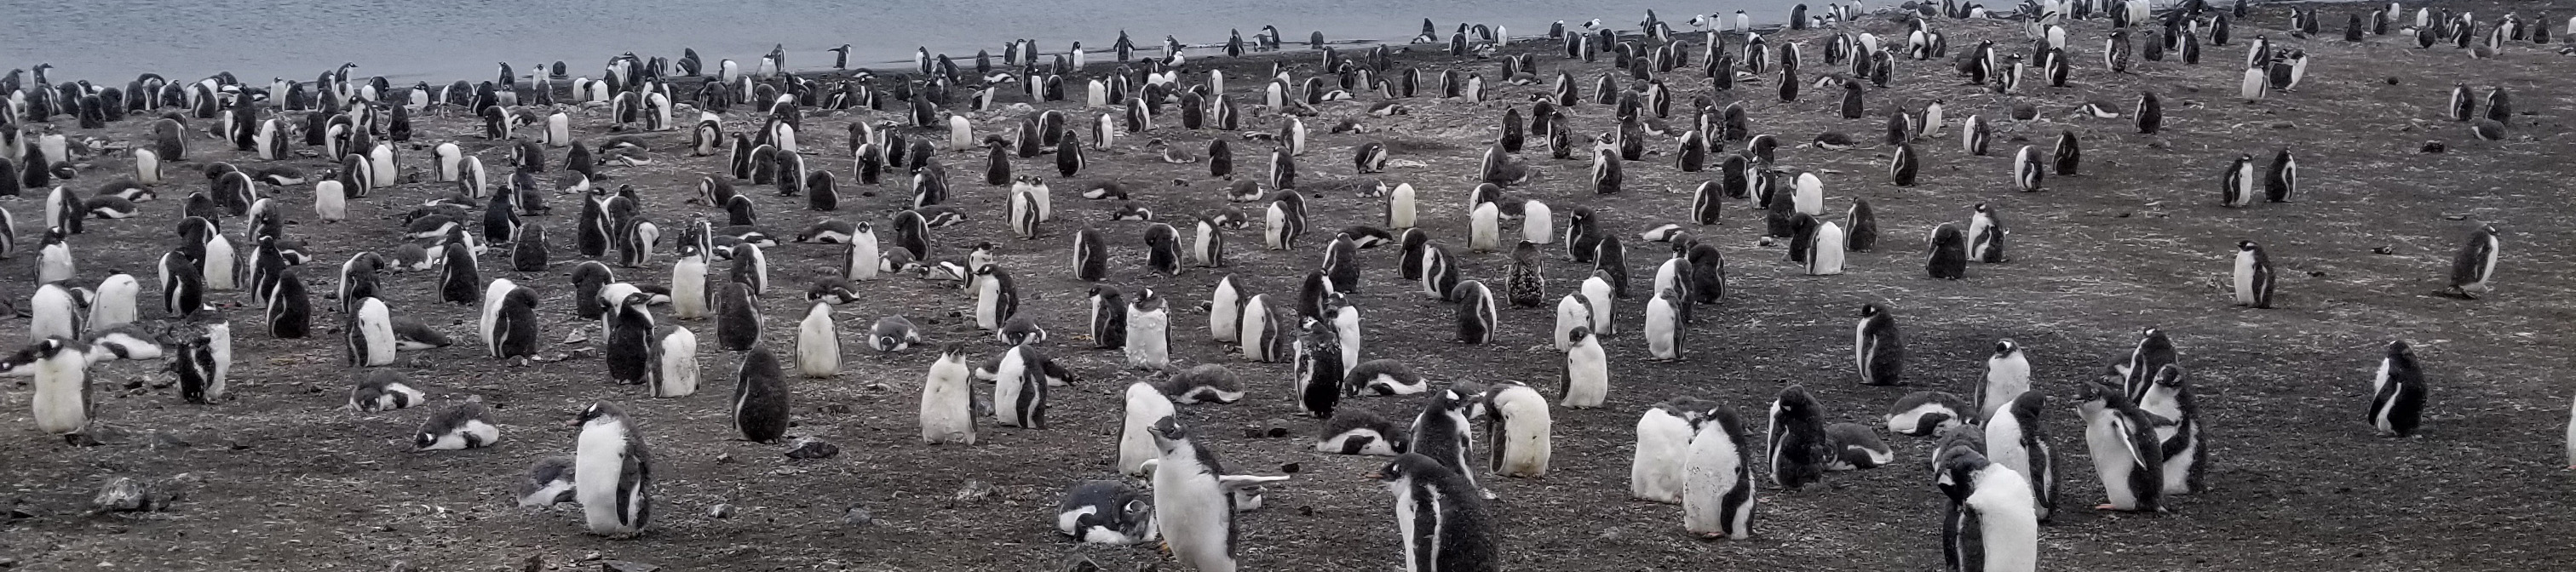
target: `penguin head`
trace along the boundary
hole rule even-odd
[[[609,402],[601,401],[594,403],[583,410],[577,418],[578,423],[585,425],[603,420],[615,420],[624,418],[623,411]]]
[[[2152,382],[2156,387],[2179,388],[2184,384],[2184,370],[2177,364],[2165,364],[2153,375]]]
[[[1177,420],[1177,416],[1167,415],[1157,420],[1149,427],[1149,431],[1156,441],[1159,448],[1166,451],[1172,450],[1176,445],[1187,442],[1189,435],[1187,429]]]
[[[1802,385],[1793,384],[1782,389],[1773,405],[1772,413],[1775,418],[1784,417],[1814,417],[1819,413],[1817,404]]]
[[[2257,243],[2249,240],[2239,241],[2237,245],[2240,251],[2247,251],[2249,252],[2257,249],[2258,247]]]
[[[2412,358],[2412,346],[2408,342],[2401,340],[2395,340],[2388,343],[2385,349],[2385,355],[2389,358]]]
[[[426,450],[437,441],[437,436],[429,432],[422,432],[415,435],[413,442],[416,450]]]
[[[1589,328],[1584,326],[1577,326],[1568,331],[1567,336],[1569,343],[1579,345],[1584,344],[1591,341],[1591,332]]]
[[[1942,452],[1935,486],[1955,502],[1964,501],[1973,491],[1975,486],[1974,477],[1976,473],[1990,465],[1990,461],[1981,453],[1964,445],[1959,445]]]
[[[2017,355],[2020,351],[2020,346],[2015,342],[2008,339],[1997,341],[1994,347],[1993,357],[1998,358],[2002,358]]]
[[[1884,309],[1875,303],[1865,303],[1860,310],[1860,316],[1864,318],[1872,318],[1880,316],[1886,313]]]

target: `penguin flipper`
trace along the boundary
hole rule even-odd
[[[1231,490],[1239,490],[1271,483],[1287,481],[1292,477],[1288,476],[1225,475],[1220,475],[1218,479],[1221,487]]]

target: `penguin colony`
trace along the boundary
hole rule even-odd
[[[1543,526],[1512,502],[1568,486],[1542,477],[1607,464],[1594,436],[1637,412],[1628,493],[1701,539],[1763,539],[1776,495],[1831,503],[1837,473],[1900,464],[1927,468],[1941,530],[1920,536],[1951,570],[2036,570],[2044,528],[2073,513],[2222,511],[2209,436],[2261,439],[2199,409],[2199,388],[2224,396],[2232,375],[2173,323],[2036,346],[2005,339],[1907,341],[1940,302],[2050,261],[2044,237],[2067,218],[2008,217],[2107,186],[2079,164],[2206,135],[2209,163],[2155,168],[2216,175],[2162,201],[2180,216],[2235,216],[2246,235],[2207,238],[2209,305],[2297,313],[2331,252],[2259,229],[2266,213],[2339,200],[2333,191],[2301,194],[2297,139],[2193,122],[2207,107],[2276,105],[2355,78],[2307,77],[2318,14],[2293,8],[2287,23],[2253,20],[2244,4],[2046,1],[1999,9],[1968,3],[1798,6],[1785,29],[1755,28],[1745,12],[1613,29],[1593,19],[1522,36],[1482,23],[1375,47],[1311,41],[1292,51],[1276,29],[1146,57],[1123,33],[1110,50],[1046,53],[1020,39],[969,64],[923,50],[901,71],[848,70],[846,44],[830,72],[789,72],[783,45],[753,64],[616,55],[592,79],[555,64],[489,81],[397,87],[342,64],[311,81],[52,81],[47,64],[2,77],[0,257],[34,260],[20,305],[30,335],[0,362],[35,430],[81,446],[156,418],[112,400],[111,383],[163,379],[189,408],[303,399],[381,423],[417,452],[527,447],[547,455],[528,468],[490,466],[520,506],[579,505],[581,531],[648,542],[674,519],[657,472],[720,439],[782,448],[846,405],[853,377],[918,397],[919,438],[870,446],[1051,448],[1050,433],[1102,432],[1100,480],[1068,482],[1053,527],[1080,543],[1161,544],[1184,569],[1237,570],[1247,514],[1278,498],[1353,484],[1290,475],[1306,464],[1361,467],[1385,492],[1400,544],[1366,563],[1418,570],[1499,570],[1506,536]],[[1746,381],[1741,403],[1674,394],[1640,360],[1695,367],[1748,359],[1728,352],[1753,300],[1891,285],[1874,298],[1803,320],[1853,328],[1800,342],[1833,373]],[[2441,43],[2480,58],[2541,57],[2551,21],[2363,5],[2342,39],[2410,50]],[[2435,350],[2401,339],[2374,343],[2344,382],[2371,435],[2439,438]],[[2463,82],[2424,99],[2460,153],[2508,152],[2531,136],[2503,88]],[[2449,273],[2413,281],[2464,304],[2514,293],[2510,234],[2483,220],[2457,231]],[[2126,76],[2196,77],[2202,50],[2246,50],[2235,98],[2109,91]],[[614,382],[548,401],[509,384],[433,374],[442,360]],[[316,401],[243,376],[279,375],[284,353],[332,354],[350,393]],[[1312,434],[1311,448],[1238,440],[1211,407],[1276,408]],[[1501,134],[1454,153],[1395,143],[1433,112]],[[1870,136],[1762,132],[1813,116]],[[1431,367],[1470,359],[1506,361],[1500,376],[1476,379]],[[1465,179],[1408,175],[1447,160],[1476,165]],[[1226,457],[1276,459],[1294,450],[1309,461],[1246,471]],[[1170,184],[1115,170],[1159,160]],[[155,237],[147,255],[92,236]],[[723,418],[723,425],[682,421],[680,407]],[[2156,519],[2103,524],[2152,534]],[[983,166],[983,185],[947,172]]]

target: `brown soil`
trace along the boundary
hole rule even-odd
[[[1876,300],[1901,316],[1916,385],[1965,394],[1993,340],[2012,337],[2031,349],[2065,480],[2061,515],[2042,534],[2042,561],[2050,569],[2540,570],[2576,561],[2559,433],[2568,397],[2560,382],[2576,265],[2559,187],[2576,175],[2565,160],[2570,89],[2554,46],[2513,45],[2487,61],[2447,47],[2419,51],[2399,35],[2340,42],[2347,5],[2325,5],[2325,38],[2290,39],[2286,9],[2264,8],[2237,30],[2305,48],[2315,60],[2300,90],[2251,105],[2233,98],[2243,43],[2211,48],[2204,65],[2139,61],[2136,76],[2101,69],[2102,20],[2071,25],[2074,84],[2004,98],[1961,83],[1944,61],[1902,62],[1896,87],[1870,91],[1868,119],[1832,120],[1830,92],[1778,103],[1775,75],[1716,99],[1743,98],[1759,131],[1798,144],[1829,128],[1874,141],[1889,106],[1947,100],[1952,136],[1921,141],[1922,187],[1890,186],[1884,149],[1781,149],[1782,165],[1825,172],[1830,213],[1866,196],[1879,210],[1883,248],[1852,256],[1849,275],[1808,278],[1755,241],[1760,215],[1739,202],[1706,235],[1730,257],[1730,298],[1701,314],[1687,361],[1648,363],[1638,335],[1610,339],[1616,366],[1609,408],[1556,411],[1554,471],[1544,479],[1491,479],[1509,570],[1755,569],[1921,570],[1939,567],[1938,496],[1924,470],[1929,441],[1895,437],[1899,466],[1834,475],[1795,494],[1764,489],[1752,541],[1709,543],[1684,534],[1677,507],[1628,500],[1625,479],[1635,416],[1660,399],[1695,394],[1756,413],[1785,383],[1804,383],[1838,420],[1872,424],[1905,389],[1857,386],[1848,343],[1858,306]],[[1,522],[0,555],[26,570],[381,570],[402,559],[432,570],[511,570],[532,557],[566,570],[598,557],[689,569],[1037,570],[1081,554],[1114,571],[1159,560],[1151,548],[1078,546],[1052,531],[1053,502],[1077,480],[1110,477],[1122,386],[1142,376],[1081,342],[1085,286],[1064,269],[1073,229],[1089,224],[1113,236],[1112,285],[1154,287],[1175,299],[1176,358],[1236,368],[1254,392],[1244,404],[1183,408],[1231,467],[1266,475],[1291,462],[1305,469],[1241,522],[1246,569],[1394,569],[1399,559],[1385,491],[1359,477],[1380,460],[1312,453],[1313,422],[1293,413],[1285,364],[1248,364],[1206,339],[1202,302],[1225,273],[1287,305],[1323,240],[1290,252],[1258,251],[1258,228],[1232,233],[1236,267],[1145,276],[1139,223],[1107,221],[1110,204],[1079,199],[1083,183],[1115,177],[1167,219],[1227,207],[1202,165],[1166,165],[1140,143],[1156,137],[1196,151],[1216,136],[1236,140],[1238,171],[1258,176],[1260,145],[1167,120],[1054,187],[1060,215],[1039,241],[1009,237],[999,190],[980,184],[982,152],[941,152],[969,225],[935,231],[942,256],[991,240],[1081,384],[1056,394],[1053,430],[993,429],[977,447],[924,447],[915,437],[916,392],[931,353],[877,354],[849,337],[842,376],[795,382],[796,434],[837,441],[844,454],[821,462],[783,459],[780,446],[734,440],[724,404],[733,365],[699,321],[708,386],[697,396],[659,401],[604,380],[595,357],[513,368],[471,351],[473,309],[437,303],[423,272],[389,278],[389,304],[457,336],[459,347],[408,354],[398,369],[432,394],[434,406],[364,416],[340,410],[351,378],[335,339],[275,340],[260,332],[256,311],[235,309],[234,399],[214,406],[184,405],[170,389],[117,392],[99,407],[106,424],[187,438],[190,448],[131,443],[78,449],[31,429],[24,382],[0,396],[0,480],[29,516]],[[2148,325],[2172,332],[2196,378],[2211,448],[2210,490],[2154,516],[2104,513],[2069,397]],[[1500,113],[1547,88],[1497,85],[1485,103],[1413,99],[1411,116],[1366,117],[1367,103],[1326,103],[1302,165],[1308,182],[1350,177],[1352,148],[1383,140],[1414,165],[1383,175],[1420,188],[1426,229],[1462,253],[1471,173]],[[583,532],[576,508],[517,509],[506,491],[532,459],[572,450],[571,415],[595,399],[623,402],[656,448],[660,483],[653,532],[636,541],[605,540]],[[1466,347],[1450,341],[1450,311],[1397,280],[1392,247],[1365,252],[1366,356],[1401,358],[1436,380],[1527,381],[1552,393],[1558,358],[1543,347],[1552,309],[1505,309],[1498,344]],[[1632,274],[1648,278],[1662,245],[1633,240],[1636,232],[1680,219],[1691,188],[1712,174],[1681,174],[1662,155],[1629,165],[1627,193],[1592,196],[1581,163],[1529,155],[1545,175],[1513,193],[1603,212],[1603,229],[1630,237]],[[445,187],[415,182],[354,203],[352,223],[311,222],[309,185],[279,192],[317,259],[301,271],[319,295],[349,255],[394,244],[399,214]],[[935,342],[968,341],[980,356],[1002,348],[961,317],[972,297],[940,283],[901,278],[866,284],[870,300],[838,309],[846,333],[891,313],[912,316]],[[2435,391],[2421,438],[2380,439],[2360,420],[2381,343],[2416,341]],[[194,176],[183,175],[137,219],[95,222],[76,240],[85,284],[116,268],[147,277]],[[2013,231],[2013,263],[1974,266],[1963,282],[1926,279],[1918,240],[1978,202],[1996,203]],[[642,191],[656,221],[718,212],[681,202],[721,158],[685,157],[685,132],[655,133],[657,165],[605,171]],[[2240,152],[2267,158],[2285,144],[2300,154],[2306,191],[2298,203],[2223,209],[2215,198],[2219,169]],[[495,405],[505,440],[490,450],[409,453],[408,435],[436,406],[477,394]],[[2499,291],[2477,302],[2438,297],[2453,249],[2478,222],[2506,230]],[[826,217],[882,221],[909,198],[900,186],[861,187],[845,175],[843,212],[819,213],[746,183],[775,235]],[[792,243],[775,249],[768,344],[783,351],[806,304],[795,296],[841,249]],[[2508,88],[2522,109],[2506,142],[2479,142],[2439,112],[2452,82]],[[2046,193],[2011,192],[2010,153],[2066,129],[2083,136],[2084,175],[2049,178]],[[168,512],[85,516],[87,498],[111,477],[165,478],[200,478]],[[2279,310],[2241,310],[2224,293],[2234,241],[2262,241],[2282,273]],[[537,286],[551,338],[576,330],[564,270],[516,274],[487,257],[485,275]],[[428,144],[457,139],[499,175],[507,158],[468,121],[423,119],[405,160],[425,165]],[[2068,110],[2096,98],[2126,112],[2141,89],[2165,98],[2167,131],[2140,136],[2123,120],[2074,119]],[[806,122],[813,167],[849,173],[843,125],[881,115],[823,114]],[[1378,201],[1331,189],[1311,201],[1315,230],[1380,223]],[[1953,137],[1967,114],[1999,118],[2014,101],[2037,105],[2039,121],[1998,120],[1993,154],[1965,157]],[[1957,51],[1985,37],[2022,50],[2017,23],[1938,20]],[[1227,61],[1235,98],[1249,114],[1267,64]],[[1565,67],[1586,84],[1608,64],[1566,63],[1551,43],[1531,42],[1547,75]],[[98,367],[102,392],[159,375],[155,363]],[[1463,273],[1500,288],[1503,254],[1463,255]],[[73,185],[84,192],[131,169],[121,155],[100,160]],[[1406,65],[1491,72],[1499,64],[1415,53]],[[542,222],[568,262],[573,200]],[[1707,80],[1675,71],[1676,125]],[[1572,108],[1578,133],[1610,129],[1608,105]],[[1578,266],[1558,258],[1547,269],[1553,296],[1577,284]],[[618,271],[626,281],[667,282],[668,246],[652,267]],[[1409,417],[1413,401],[1367,397],[1349,405]],[[173,172],[249,158],[229,150],[205,150]],[[2453,2],[2486,20],[2532,3]],[[607,136],[602,110],[576,111],[583,139]],[[141,141],[149,126],[129,119],[94,135]],[[1821,73],[1822,34],[1808,31],[1806,74]],[[977,114],[978,133],[1004,133],[1017,118]],[[1873,18],[1864,28],[1901,45],[1901,24]],[[1366,134],[1324,134],[1339,118],[1357,116]],[[968,480],[993,484],[996,495],[957,500]],[[1317,58],[1295,49],[1285,56],[1302,80]],[[1276,426],[1296,438],[1245,439],[1243,429]],[[867,507],[875,524],[843,525],[850,507]],[[1013,164],[1055,180],[1050,158]],[[1276,117],[1247,115],[1247,129],[1276,131]],[[20,199],[19,220],[39,220],[39,204]],[[739,509],[729,520],[706,516],[720,502]],[[2418,154],[2424,141],[2446,142],[2448,154]]]

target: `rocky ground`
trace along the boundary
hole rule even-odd
[[[2514,44],[2491,60],[2393,35],[2341,42],[2343,18],[2367,5],[2319,5],[2325,37],[2292,38],[2286,7],[2262,6],[2200,65],[2139,61],[2128,76],[2101,67],[2104,20],[2069,24],[2072,83],[2005,96],[1962,83],[1945,61],[1901,61],[1893,87],[1869,91],[1865,119],[1839,120],[1830,90],[1780,103],[1776,75],[1712,97],[1746,105],[1756,131],[1799,144],[1828,129],[1875,141],[1887,109],[1945,101],[1949,135],[1920,141],[1922,186],[1890,185],[1887,148],[1781,148],[1780,164],[1822,174],[1831,213],[1864,196],[1876,206],[1885,241],[1838,276],[1809,278],[1758,242],[1760,213],[1738,202],[1705,235],[1729,257],[1729,299],[1702,311],[1686,361],[1650,363],[1639,335],[1611,338],[1615,378],[1608,408],[1555,411],[1554,470],[1544,479],[1490,479],[1508,570],[1762,569],[1919,570],[1939,568],[1938,496],[1923,468],[1930,442],[1893,436],[1898,466],[1829,475],[1824,485],[1787,494],[1765,487],[1752,541],[1704,542],[1681,531],[1678,507],[1628,500],[1626,477],[1635,417],[1658,400],[1692,394],[1756,412],[1785,384],[1804,383],[1836,420],[1874,424],[1899,395],[1924,387],[1966,394],[1996,338],[2029,347],[2065,477],[2061,515],[2041,535],[2042,565],[2054,569],[2539,570],[2575,561],[2562,447],[2573,249],[2564,198],[2571,84],[2555,45]],[[514,367],[462,346],[408,354],[395,368],[432,395],[432,407],[362,415],[340,409],[352,379],[334,336],[282,341],[260,333],[258,311],[237,307],[233,398],[211,406],[182,404],[153,362],[97,367],[101,420],[125,434],[112,444],[75,448],[32,428],[24,379],[0,393],[0,494],[17,508],[0,522],[0,566],[34,570],[382,570],[404,561],[422,570],[590,569],[614,560],[673,569],[1046,570],[1080,558],[1112,571],[1163,561],[1151,548],[1074,545],[1051,528],[1057,494],[1082,479],[1109,478],[1124,385],[1146,376],[1082,342],[1086,286],[1065,270],[1073,230],[1088,225],[1112,237],[1111,285],[1152,287],[1174,299],[1177,361],[1234,367],[1253,391],[1243,404],[1181,408],[1231,466],[1255,474],[1302,468],[1241,523],[1245,568],[1396,570],[1400,559],[1385,491],[1360,477],[1380,460],[1312,453],[1313,422],[1294,413],[1285,364],[1251,364],[1206,339],[1203,302],[1220,276],[1288,298],[1323,241],[1292,251],[1258,251],[1258,227],[1231,233],[1235,266],[1159,278],[1142,270],[1141,223],[1109,221],[1110,204],[1076,197],[1091,182],[1120,180],[1166,219],[1229,207],[1203,164],[1165,165],[1149,138],[1201,152],[1214,137],[1235,142],[1239,172],[1258,174],[1260,145],[1234,133],[1183,130],[1168,118],[1061,181],[1046,156],[1012,165],[1052,181],[1057,217],[1037,241],[1011,238],[977,150],[940,152],[968,224],[934,232],[942,256],[991,240],[1079,384],[1056,393],[1050,430],[990,429],[979,447],[926,447],[916,440],[916,394],[933,353],[876,354],[849,336],[840,376],[793,380],[797,435],[840,444],[835,459],[788,460],[784,445],[737,441],[724,407],[734,365],[697,321],[708,384],[696,397],[658,400],[606,381],[594,356]],[[1379,202],[1330,183],[1378,178],[1421,190],[1424,228],[1462,253],[1473,170],[1501,115],[1547,87],[1492,85],[1487,102],[1409,99],[1410,116],[1367,116],[1373,96],[1322,105],[1304,167],[1315,229],[1381,223]],[[2159,516],[2104,512],[2070,398],[2145,325],[2171,332],[2195,377],[2210,442],[2210,488]],[[1497,344],[1452,343],[1450,310],[1397,279],[1392,247],[1363,252],[1366,356],[1399,358],[1438,381],[1528,381],[1552,394],[1559,358],[1544,346],[1553,310],[1505,308]],[[623,402],[656,449],[659,498],[651,534],[622,542],[585,534],[575,507],[520,509],[506,491],[531,460],[573,450],[569,419],[596,399]],[[1632,239],[1639,231],[1684,220],[1690,189],[1715,174],[1676,171],[1669,138],[1653,137],[1621,195],[1592,195],[1582,162],[1525,154],[1543,175],[1511,192],[1568,209],[1588,205],[1629,242],[1632,274],[1648,278],[1662,246]],[[771,232],[786,236],[819,219],[884,221],[910,198],[902,185],[856,186],[843,126],[899,114],[821,113],[806,119],[810,166],[843,173],[843,210],[825,213],[745,183]],[[353,203],[350,223],[311,220],[309,184],[276,190],[317,259],[301,272],[320,295],[340,260],[396,244],[400,214],[447,187],[416,181]],[[897,313],[984,356],[1003,349],[963,317],[973,298],[945,283],[905,277],[866,283],[867,300],[836,310],[845,334]],[[97,222],[75,240],[85,285],[118,268],[147,278],[185,194],[205,185],[183,174],[135,219]],[[2361,419],[2382,343],[2416,342],[2434,392],[2419,438],[2378,438]],[[1979,202],[1996,204],[2012,231],[2012,263],[1975,265],[1961,282],[1925,278],[1920,237]],[[659,222],[718,212],[682,202],[722,158],[686,156],[684,132],[653,133],[655,165],[603,168],[609,185],[635,185]],[[1859,387],[1850,359],[1850,324],[1865,301],[1888,305],[1903,323],[1912,388]],[[792,244],[770,249],[769,347],[784,352],[808,303],[793,293],[837,264],[840,247]],[[2240,153],[2265,158],[2284,145],[2299,153],[2302,200],[2236,209],[2218,207],[2219,171]],[[408,436],[436,408],[475,394],[492,404],[505,437],[493,449],[411,453]],[[577,330],[568,284],[572,197],[556,198],[554,269],[519,274],[487,256],[484,274],[538,287],[549,340]],[[2245,38],[2262,34],[2314,58],[2300,89],[2251,105],[2234,97]],[[2436,296],[2460,240],[2482,222],[2505,230],[2498,292],[2475,302]],[[2479,141],[2441,112],[2452,83],[2511,90],[2519,111],[2505,141]],[[2043,193],[2013,192],[2010,153],[2067,130],[2083,138],[2083,175],[2050,178]],[[2262,241],[2281,273],[2278,310],[2231,306],[2225,278],[2238,239]],[[438,303],[426,272],[390,277],[387,303],[472,345],[474,309]],[[429,145],[454,139],[500,174],[508,157],[468,120],[420,118],[405,161],[426,166]],[[1195,59],[1225,67],[1249,131],[1276,131],[1279,117],[1254,111],[1267,60]],[[2127,120],[2077,117],[2076,105],[2100,100],[2125,113],[2141,90],[2164,98],[2166,130],[2141,136]],[[91,515],[92,496],[118,477],[154,485],[164,510]],[[1954,50],[1991,38],[2008,53],[2027,46],[2018,23],[1943,20]],[[1586,84],[1609,65],[1565,60],[1554,43],[1530,42],[1545,76],[1564,69]],[[1414,50],[1398,66],[1494,73],[1499,62]],[[1954,136],[1971,113],[1995,121],[1995,152],[1968,157]],[[1384,141],[1400,164],[1381,176],[1352,173],[1351,152]],[[122,154],[94,158],[72,187],[85,191],[132,170]],[[2570,6],[2552,2],[2440,2],[2481,17]],[[1477,252],[1460,257],[1464,275],[1500,287],[1505,256]],[[202,141],[174,171],[256,159]],[[1570,109],[1578,133],[1610,130],[1613,109],[1592,103]],[[1547,269],[1553,299],[1584,275],[1557,247]],[[1006,133],[1028,107],[973,114],[979,135]],[[1806,75],[1821,73],[1825,30],[1773,36],[1807,43]],[[71,134],[144,141],[149,124],[131,120]],[[1676,70],[1676,125],[1708,80]],[[1903,24],[1873,17],[1844,27],[1901,44]],[[574,111],[582,140],[610,136],[603,109]],[[1413,399],[1365,398],[1346,405],[1409,418]],[[668,248],[650,267],[618,270],[623,280],[667,282]],[[34,256],[26,249],[2,289],[25,297]],[[1294,48],[1277,56],[1303,81],[1320,58]],[[40,203],[2,201],[32,238]],[[2004,119],[2017,103],[2039,110],[2032,120]],[[1078,101],[1036,105],[1089,116]],[[738,107],[727,130],[758,125]],[[1361,133],[1324,133],[1350,117]],[[1294,438],[1246,437],[1277,426]]]

